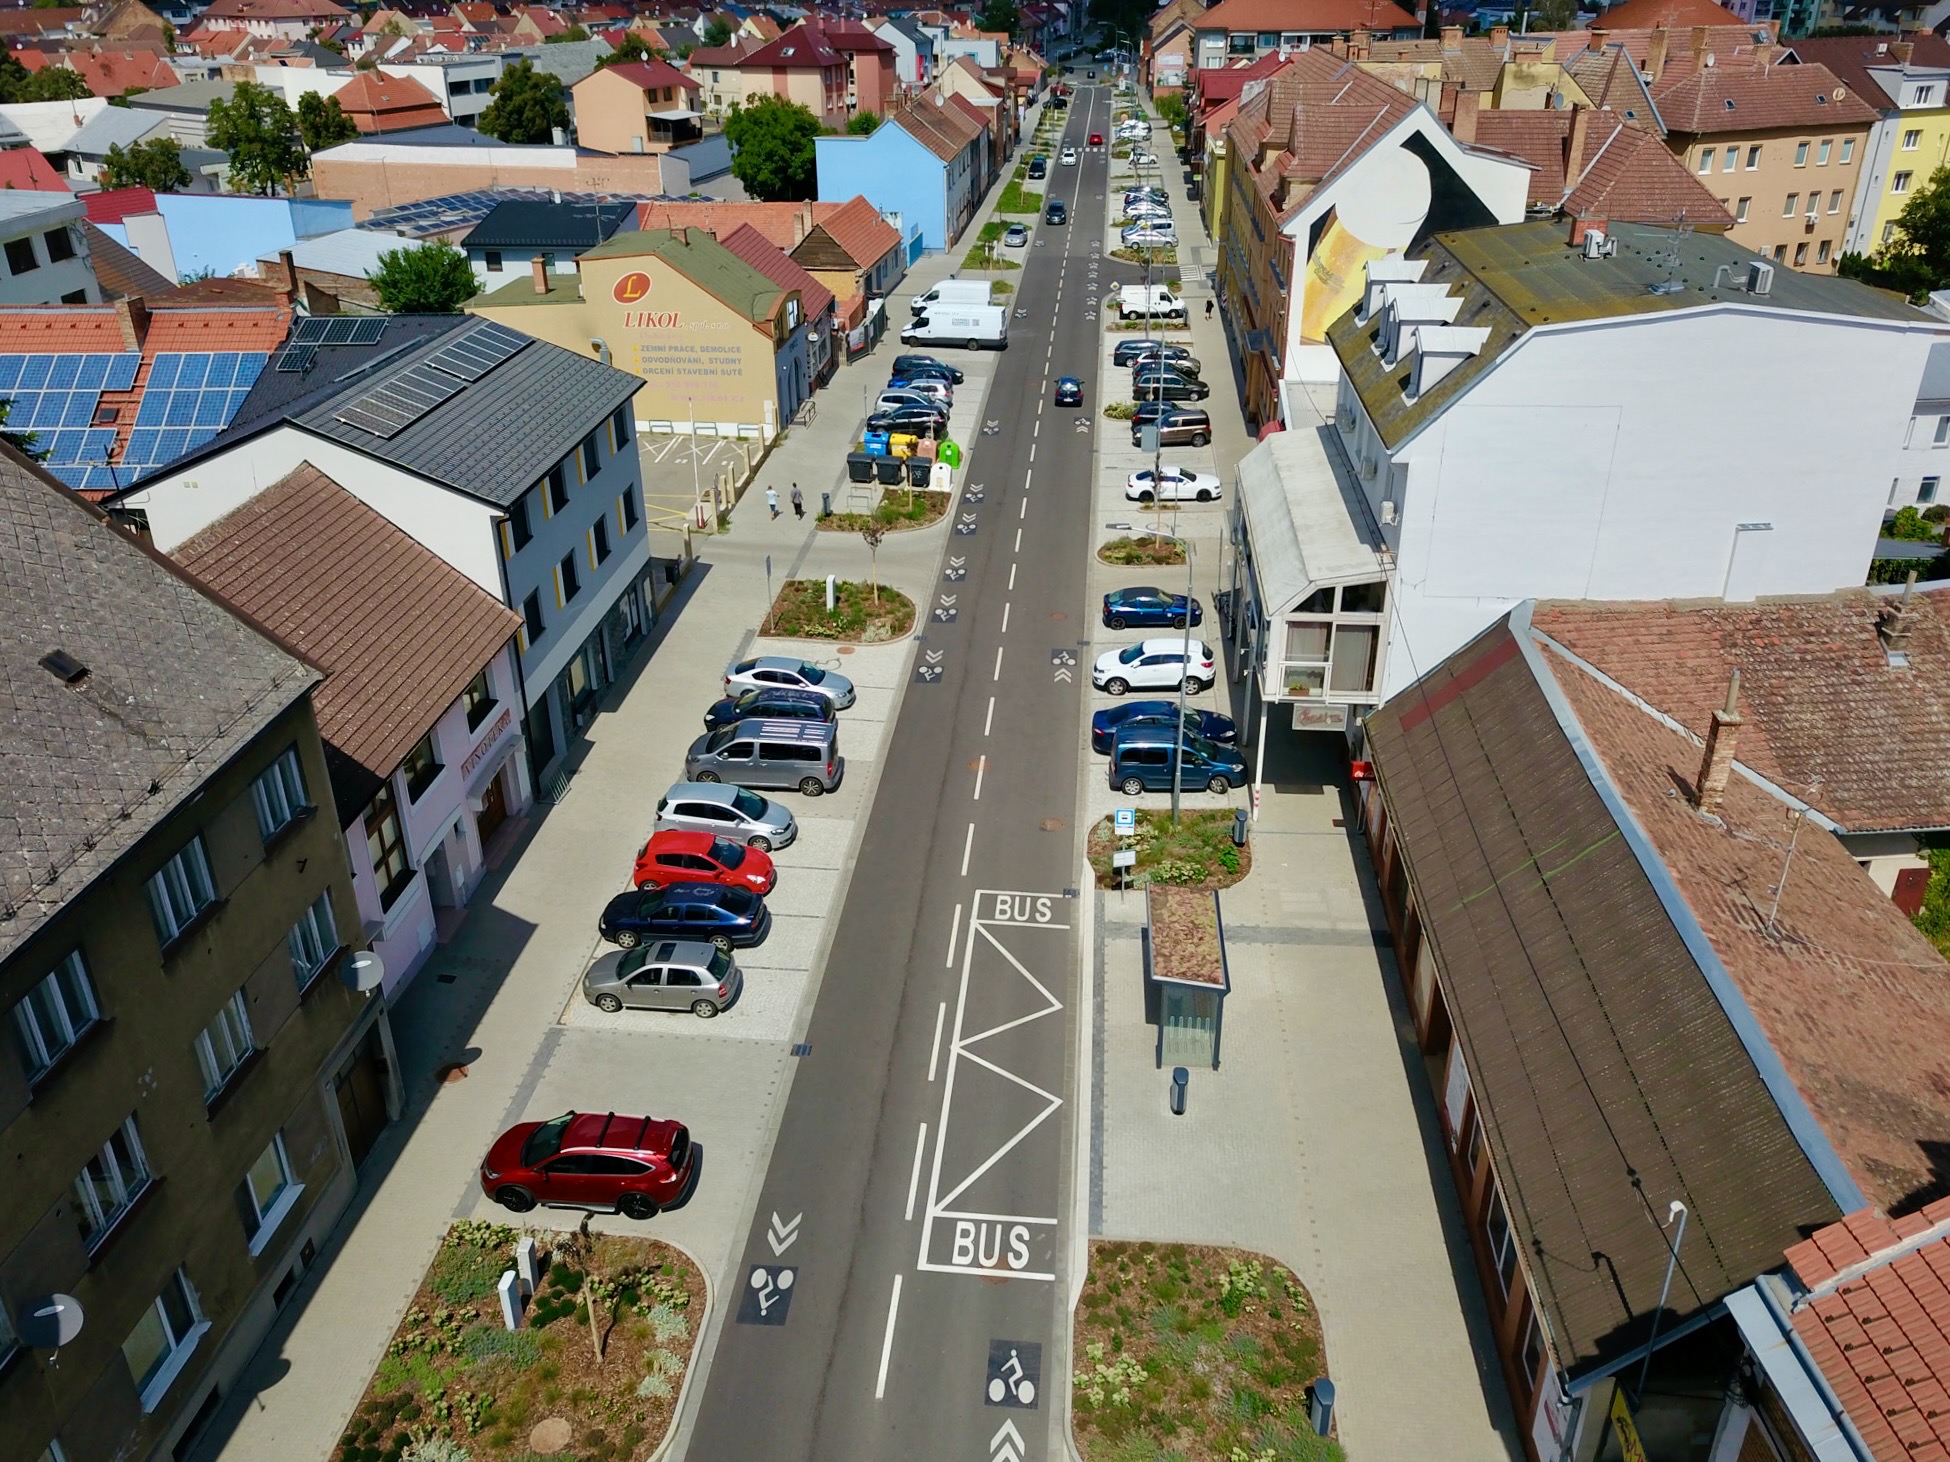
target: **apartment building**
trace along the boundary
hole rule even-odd
[[[593,71],[571,87],[578,142],[583,147],[610,153],[659,152],[702,135],[699,108],[700,82],[661,60],[622,63]]]
[[[1421,25],[1415,15],[1388,0],[1222,0],[1191,20],[1195,39],[1193,66],[1200,69],[1228,66],[1252,61],[1269,54],[1289,53],[1360,32],[1386,37],[1412,38],[1421,34]]]
[[[1879,115],[1868,141],[1843,250],[1868,255],[1890,242],[1905,204],[1950,157],[1950,42],[1928,31],[1901,39],[1859,37],[1810,38],[1793,42],[1793,52],[1804,60],[1823,64]]]
[[[0,193],[0,305],[100,304],[103,296],[92,267],[81,226],[87,216],[82,202],[69,192],[33,192],[9,187]]]
[[[10,729],[0,748],[9,813],[0,826],[0,999],[9,1033],[0,1054],[0,1126],[16,1158],[0,1198],[0,1405],[8,1457],[73,1459],[170,1456],[218,1406],[349,1202],[362,1161],[399,1104],[383,998],[347,983],[363,939],[311,699],[322,675],[9,448],[0,448],[0,593],[22,612],[3,652]],[[26,1350],[12,1322],[23,1306],[59,1293],[80,1302],[81,1333],[58,1352]]]

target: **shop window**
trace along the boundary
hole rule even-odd
[[[414,872],[407,855],[403,830],[392,785],[389,781],[382,787],[369,806],[363,819],[369,857],[383,908],[388,910],[409,884]]]
[[[478,729],[498,704],[493,694],[488,671],[484,668],[469,684],[463,693],[468,728],[470,732]]]
[[[417,803],[444,770],[444,765],[439,761],[432,733],[428,731],[408,754],[401,768],[405,780],[409,801]]]

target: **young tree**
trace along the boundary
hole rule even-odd
[[[180,143],[169,137],[156,137],[132,143],[127,149],[112,143],[105,157],[101,170],[100,180],[103,188],[145,187],[157,192],[172,192],[187,189],[193,179],[182,159]]]
[[[569,26],[562,33],[544,38],[544,44],[576,42],[589,40],[589,32],[581,25],[577,23]]]
[[[209,105],[208,136],[211,146],[228,153],[231,183],[241,191],[269,195],[306,173],[307,163],[297,121],[281,95],[258,83],[239,81],[230,101],[216,100]]]
[[[0,398],[0,438],[31,459],[37,461],[45,459],[46,452],[37,446],[38,434],[31,431],[14,431],[4,429],[13,404],[12,399]]]
[[[850,135],[859,136],[869,136],[880,126],[880,119],[876,113],[868,108],[859,112],[849,120],[845,131]]]
[[[28,78],[30,74],[18,59],[9,52],[0,52],[0,105],[15,102],[18,89]]]
[[[703,37],[703,44],[707,47],[721,47],[729,44],[733,36],[732,27],[722,19],[714,19],[707,24]]]
[[[885,525],[870,518],[860,530],[862,538],[869,550],[870,556],[870,576],[872,583],[872,601],[877,607],[878,603],[877,562],[877,551],[888,531]]]
[[[1019,28],[1019,14],[1014,0],[987,0],[977,19],[978,29],[990,32],[1005,32],[1013,36]]]
[[[797,201],[812,197],[816,183],[816,160],[814,138],[820,134],[820,123],[806,107],[772,95],[763,95],[744,105],[733,107],[724,120],[723,133],[735,152],[731,172],[758,201]]]
[[[461,305],[480,291],[465,253],[443,241],[433,240],[419,245],[392,250],[381,255],[379,268],[369,276],[385,309],[393,313],[439,314],[458,313]]]
[[[1894,238],[1876,254],[1874,263],[1895,277],[1896,285],[1917,293],[1940,287],[1950,278],[1950,167],[1938,167],[1923,186],[1913,192],[1896,221]]]
[[[569,127],[569,113],[559,78],[547,72],[539,71],[526,59],[508,66],[491,91],[492,101],[479,117],[478,130],[500,140],[513,143],[546,143],[552,140],[554,129]]]
[[[345,115],[337,97],[308,92],[299,99],[297,111],[298,128],[307,151],[314,153],[357,138],[360,134],[355,123]]]
[[[92,93],[87,83],[79,73],[64,66],[49,65],[30,74],[15,87],[11,100],[24,103],[42,101],[75,100],[92,97]]]
[[[659,53],[652,48],[641,34],[634,32],[626,32],[610,54],[599,59],[596,63],[596,70],[620,64],[659,59]]]

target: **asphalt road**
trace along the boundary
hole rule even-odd
[[[1037,223],[1011,305],[1019,309],[972,447],[936,600],[890,747],[740,1266],[740,1285],[709,1368],[688,1455],[699,1462],[1009,1457],[1039,1459],[1061,1455],[1044,1392],[1062,1384],[1054,1342],[1068,1319],[1063,1282],[1078,981],[1075,736],[1087,672],[1085,587],[1090,521],[1093,413],[1100,410],[1092,244],[1102,247],[1108,152],[1098,148],[1066,168],[1052,156],[1050,195],[1071,205],[1067,228]],[[1111,129],[1109,90],[1093,86],[1074,95],[1065,144]],[[1055,378],[1069,373],[1087,380],[1082,411],[1050,404]]]

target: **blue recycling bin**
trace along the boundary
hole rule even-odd
[[[870,430],[865,433],[863,441],[863,449],[867,454],[875,456],[887,456],[890,450],[890,433],[883,430]]]

